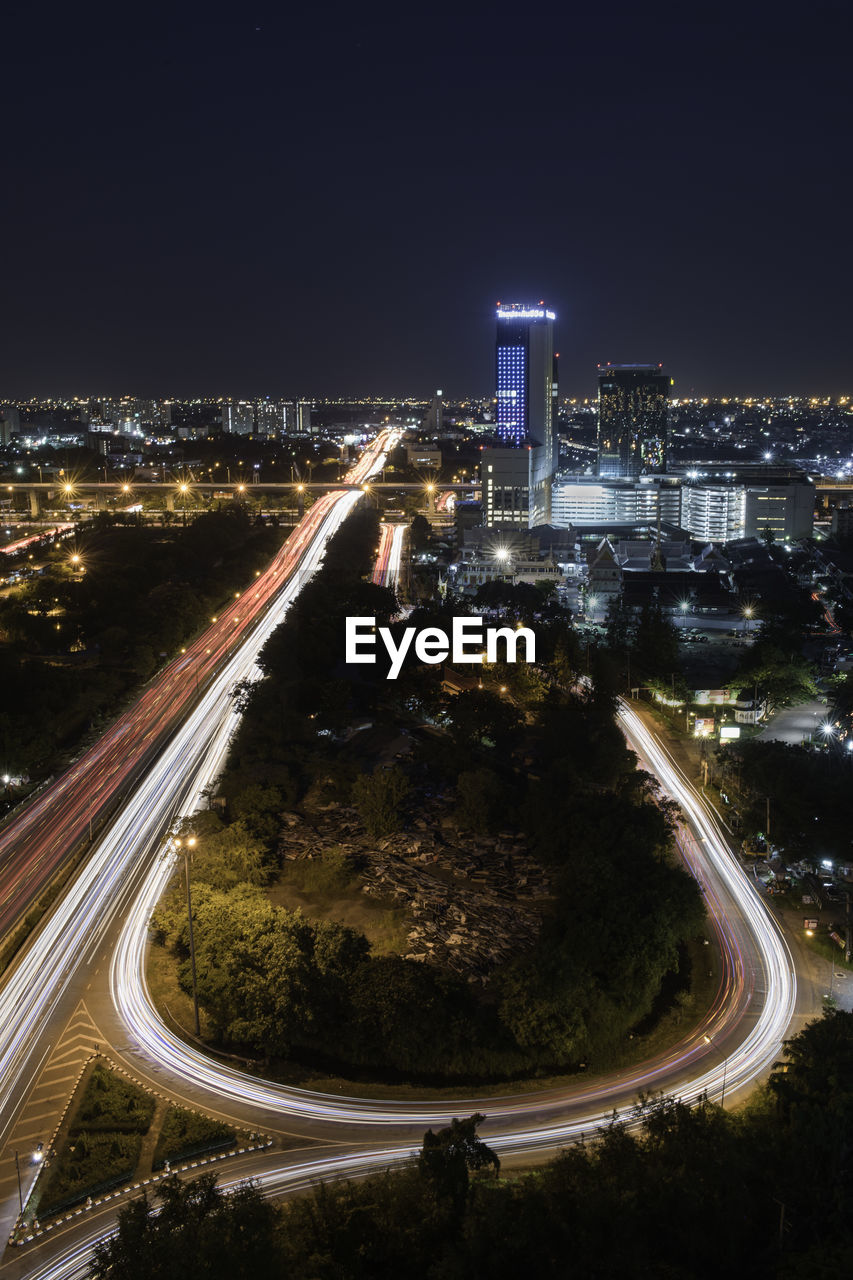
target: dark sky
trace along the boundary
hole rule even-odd
[[[57,394],[289,395],[489,393],[493,378],[494,301],[545,299],[557,311],[562,392],[591,395],[596,361],[662,361],[675,378],[674,394],[851,394],[853,193],[850,35],[847,4],[508,4],[437,6],[318,5],[300,13],[289,4],[128,5],[20,8],[0,21],[3,56],[2,222],[3,268],[0,397]]]

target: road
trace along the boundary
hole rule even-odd
[[[347,513],[359,498],[358,490],[323,495],[314,504],[266,570],[249,590],[238,596],[189,647],[152,680],[131,708],[69,769],[0,830],[0,940],[9,935],[100,816],[126,789],[179,725],[200,693],[218,680],[227,662],[254,633],[275,602],[289,603],[292,594],[281,590],[298,572],[304,574],[307,561],[315,567],[326,539],[339,523],[335,512]],[[347,478],[360,485],[380,466],[388,433],[384,433],[363,455]]]
[[[628,705],[619,711],[630,742],[682,807],[686,821],[679,837],[684,853],[702,885],[724,962],[717,998],[701,1024],[659,1057],[607,1079],[516,1097],[405,1103],[333,1097],[277,1086],[220,1065],[171,1035],[151,1006],[144,979],[146,936],[151,907],[171,871],[168,860],[155,860],[134,887],[133,903],[120,926],[109,969],[110,1000],[103,1000],[99,1015],[112,1046],[137,1077],[183,1101],[273,1132],[277,1142],[270,1152],[254,1157],[250,1170],[270,1192],[292,1189],[319,1177],[379,1169],[404,1159],[417,1147],[424,1128],[479,1109],[488,1115],[484,1135],[504,1158],[549,1154],[606,1122],[613,1109],[629,1116],[638,1092],[659,1089],[694,1102],[703,1091],[719,1096],[725,1075],[727,1099],[732,1099],[773,1063],[795,1012],[795,988],[791,958],[775,923],[728,849],[720,829],[672,758]],[[3,1275],[80,1275],[89,1244],[114,1221],[115,1205],[105,1205],[34,1245],[25,1270],[17,1256],[3,1267]],[[217,749],[199,763],[184,803],[191,810],[210,769],[218,769]],[[246,1174],[247,1165],[226,1168],[226,1183]],[[43,1269],[39,1259],[49,1253],[51,1260]],[[219,747],[227,750],[227,732]]]
[[[274,1134],[274,1147],[250,1162],[224,1165],[225,1184],[251,1171],[272,1193],[324,1176],[360,1173],[401,1161],[419,1144],[424,1128],[479,1109],[489,1117],[483,1134],[506,1159],[548,1154],[605,1123],[614,1109],[629,1117],[639,1091],[661,1090],[694,1102],[704,1091],[719,1096],[725,1073],[727,1101],[736,1097],[775,1062],[782,1039],[813,1006],[798,999],[792,957],[775,922],[728,848],[723,830],[665,748],[627,703],[619,707],[622,726],[639,757],[680,805],[685,819],[678,839],[703,889],[722,958],[718,995],[701,1023],[660,1056],[606,1079],[584,1079],[559,1088],[517,1096],[405,1102],[336,1097],[275,1085],[218,1063],[172,1035],[153,1009],[144,976],[147,924],[153,904],[171,872],[170,856],[160,853],[162,834],[178,815],[191,812],[220,770],[236,720],[229,694],[236,680],[251,677],[262,634],[276,624],[332,529],[358,495],[349,493],[333,500],[275,606],[247,642],[229,654],[182,725],[177,728],[113,820],[85,866],[18,965],[0,996],[0,1099],[7,1132],[51,1046],[53,1036],[84,993],[113,1054],[140,1079],[177,1099]],[[4,1258],[2,1276],[68,1276],[84,1273],[86,1249],[113,1224],[117,1206],[110,1202]],[[3,1206],[8,1220],[14,1198],[10,1191]]]
[[[381,535],[380,544],[372,580],[374,584],[388,587],[395,592],[398,590],[402,563],[402,551],[406,529],[406,525],[382,522],[380,527]]]
[[[727,1100],[731,1100],[774,1062],[796,1010],[792,960],[774,920],[726,846],[721,829],[669,754],[628,704],[619,711],[630,742],[683,808],[685,822],[679,837],[685,855],[701,883],[724,960],[719,992],[701,1025],[656,1058],[607,1079],[591,1080],[524,1096],[432,1102],[365,1101],[300,1091],[260,1080],[215,1063],[170,1034],[152,1008],[143,973],[150,908],[170,872],[168,861],[155,860],[134,888],[132,908],[120,928],[108,971],[114,1022],[107,1026],[110,1041],[138,1078],[189,1103],[272,1131],[278,1140],[268,1153],[224,1166],[224,1186],[252,1174],[271,1195],[297,1189],[325,1176],[362,1174],[404,1161],[418,1145],[424,1128],[479,1109],[489,1116],[483,1134],[504,1159],[544,1156],[606,1123],[613,1109],[630,1118],[638,1092],[656,1088],[694,1102],[703,1091],[719,1097],[725,1076]],[[91,1243],[113,1225],[117,1205],[106,1202],[28,1248],[26,1257],[14,1254],[0,1271],[5,1276],[83,1276]],[[194,791],[205,781],[205,768],[218,765],[215,755],[206,763],[200,761],[191,785]],[[189,810],[197,796],[186,795]]]
[[[326,496],[316,502],[262,577],[224,612],[187,652],[171,663],[134,704],[89,751],[5,827],[0,837],[2,868],[0,919],[11,930],[88,827],[89,818],[126,788],[117,812],[54,908],[42,922],[3,979],[0,1004],[0,1151],[51,1045],[52,1028],[61,1025],[97,971],[100,945],[123,913],[143,871],[157,859],[163,833],[188,795],[197,796],[196,777],[211,780],[219,770],[237,721],[231,694],[238,681],[257,678],[256,656],[322,558],[325,545],[361,497],[357,489]],[[363,455],[351,474],[359,481],[366,480],[381,463],[392,436],[384,432]],[[0,1203],[0,1228],[6,1227],[15,1196],[8,1193]],[[133,774],[145,766],[142,778],[132,786]]]

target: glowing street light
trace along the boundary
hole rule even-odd
[[[191,835],[185,841],[180,837],[175,837],[174,843],[179,852],[183,852],[185,865],[186,890],[192,979],[195,1028],[195,1035],[200,1038],[200,1025],[197,986],[197,980],[191,896],[189,864],[190,851],[196,846],[196,837]]]
[[[723,1076],[721,1098],[720,1103],[721,1107],[724,1107],[725,1100],[727,1061],[726,1055],[723,1062]],[[703,1038],[704,1042],[716,1049],[720,1056],[723,1056],[713,1038],[704,1033]]]

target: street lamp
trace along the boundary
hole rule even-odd
[[[195,836],[189,836],[184,842],[181,837],[175,837],[175,844],[178,850],[183,852],[185,864],[186,889],[192,981],[195,1027],[195,1035],[200,1038],[200,1028],[194,936],[191,896],[189,861],[190,851],[197,845]]]
[[[17,1150],[15,1150],[15,1160],[17,1177],[17,1181],[19,1197],[19,1204],[20,1216],[23,1217],[24,1208],[23,1204],[22,1185],[19,1158],[19,1154]]]
[[[182,499],[182,522],[185,527],[186,524],[186,499],[189,488],[187,481],[181,481],[178,486],[178,489]]]
[[[720,1104],[724,1108],[726,1086],[727,1056],[723,1058],[723,1071],[722,1090]],[[709,1045],[715,1048],[720,1056],[723,1056],[720,1050],[713,1039],[706,1034],[703,1034],[703,1040]]]
[[[24,1207],[20,1162],[18,1149],[14,1153],[15,1158],[20,1215],[23,1219]],[[39,1142],[32,1157],[32,1163],[39,1164],[44,1160],[43,1144]]]

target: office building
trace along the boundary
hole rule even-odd
[[[553,341],[554,314],[543,305],[498,304],[496,315],[496,432],[499,442],[498,448],[484,450],[482,470],[483,496],[486,524],[511,523],[534,525],[550,521],[551,484],[556,464],[554,425],[558,389]]]
[[[20,435],[20,417],[18,409],[13,405],[0,406],[0,445],[6,446],[11,443],[12,435]]]
[[[613,478],[633,478],[665,469],[666,458],[668,401],[671,381],[659,365],[607,365],[598,365],[599,391],[598,436],[598,476]]]
[[[286,433],[286,406],[280,402],[273,401],[268,396],[255,402],[254,407],[254,433],[262,437],[275,438]]]
[[[443,391],[438,389],[430,402],[424,422],[423,427],[426,432],[430,432],[437,436],[441,436],[443,425]]]
[[[312,401],[298,400],[295,408],[296,416],[295,433],[301,436],[310,435],[312,431],[312,425],[311,421],[312,411]]]
[[[795,477],[769,485],[739,478],[691,481],[673,476],[654,476],[632,480],[566,475],[554,480],[552,498],[552,523],[559,527],[574,527],[661,522],[684,530],[697,540],[722,543],[745,537],[766,537],[768,531],[775,541],[799,539],[812,536],[816,488],[809,479]]]
[[[254,406],[247,402],[228,402],[222,406],[222,431],[228,434],[252,435],[255,427],[255,417]]]
[[[696,538],[708,542],[726,542],[743,537],[746,490],[741,485],[727,484],[698,483],[685,486],[683,499],[684,527]]]
[[[594,477],[568,475],[554,480],[552,492],[552,523],[560,527],[607,522],[626,524],[646,521],[655,522],[659,515],[662,522],[675,526],[681,526],[683,493],[680,481],[671,477],[648,477],[638,480],[604,480]]]
[[[777,484],[748,484],[745,489],[744,518],[744,536],[766,538],[776,541],[795,540],[812,536],[815,502],[815,487],[812,481],[805,481]]]

